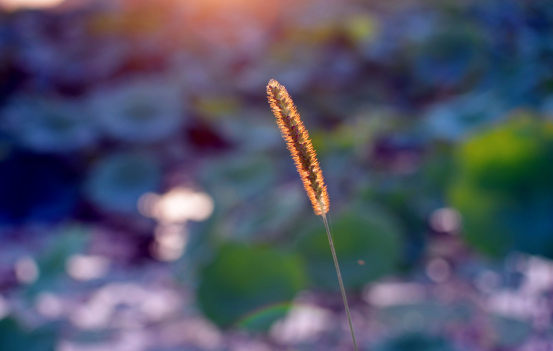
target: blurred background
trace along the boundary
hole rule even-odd
[[[71,0],[0,0],[0,351],[351,351],[352,347],[323,223],[314,215],[268,105],[264,88],[271,77],[284,84],[294,99],[314,142],[330,193],[332,227],[360,348],[366,351],[462,351],[553,350],[553,4],[547,0]]]

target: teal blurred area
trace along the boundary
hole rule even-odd
[[[283,84],[294,99],[315,147],[330,195],[329,219],[360,350],[391,351],[528,351],[553,349],[553,5],[548,0],[316,0],[0,0],[0,351],[353,351],[324,223],[314,213],[267,102],[266,85],[271,78]]]

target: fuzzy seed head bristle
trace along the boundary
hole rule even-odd
[[[316,215],[322,215],[327,213],[329,209],[329,200],[327,190],[321,170],[307,130],[304,126],[299,114],[290,96],[285,88],[275,80],[271,79],[267,86],[267,91],[269,103],[274,114],[279,128],[294,161],[314,210]]]

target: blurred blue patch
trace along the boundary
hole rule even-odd
[[[99,207],[105,210],[127,213],[137,213],[137,201],[144,193],[156,191],[160,184],[162,174],[158,161],[152,156],[148,154],[134,153],[117,153],[108,156],[100,160],[93,166],[85,185],[85,193],[90,200]]]
[[[474,92],[468,94],[462,95],[434,105],[430,108],[424,121],[424,127],[431,136],[438,139],[444,139],[450,141],[461,141],[470,133],[478,129],[491,124],[504,116],[507,111],[506,107],[502,101],[498,99],[497,95],[491,92]]]
[[[373,348],[374,351],[452,351],[456,350],[447,339],[442,337],[429,335],[420,333],[408,333],[390,338]]]
[[[530,335],[532,331],[532,326],[528,323],[520,320],[498,316],[492,316],[492,323],[495,333],[495,344],[499,346],[508,348],[512,347],[516,347],[522,344]]]
[[[12,101],[5,109],[2,114],[4,119],[1,126],[14,135],[21,144],[38,152],[55,152],[66,153],[84,148],[93,144],[97,137],[97,132],[90,115],[85,106],[77,100],[65,100],[41,97],[21,96]]]
[[[11,157],[0,163],[0,223],[11,225],[17,225],[27,223],[56,222],[70,216],[78,200],[78,187],[79,179],[76,173],[65,163],[59,159],[51,156],[26,153],[15,153]]]
[[[485,43],[481,33],[478,29],[468,21],[463,21],[456,18],[446,18],[435,28],[436,32],[421,44],[414,60],[414,73],[421,82],[436,87],[450,87],[458,85],[470,74],[483,70],[485,62]]]
[[[101,128],[114,138],[127,142],[136,142],[145,143],[156,142],[175,134],[179,129],[185,117],[184,112],[183,98],[181,90],[175,82],[157,77],[133,77],[115,85],[106,86],[93,92],[89,98],[91,108]]]

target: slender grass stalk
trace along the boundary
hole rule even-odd
[[[326,215],[329,210],[329,200],[327,190],[319,164],[308,133],[293,102],[286,89],[275,80],[271,79],[267,87],[267,92],[270,105],[273,112],[282,135],[287,144],[288,148],[295,163],[313,208],[315,214],[322,217],[326,230],[333,259],[346,312],[355,351],[358,350],[349,308],[336,253]]]
[[[322,216],[325,227],[327,234],[333,258],[334,263],[336,270],[340,287],[341,292],[347,316],[352,339],[355,351],[358,351],[353,327],[351,318],[350,311],[343,283],[337,257],[334,246],[331,234],[326,216],[323,212]]]

